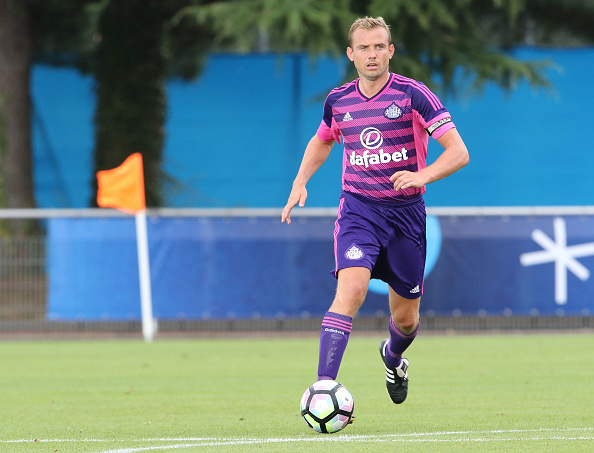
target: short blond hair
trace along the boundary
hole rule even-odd
[[[368,30],[378,27],[380,27],[386,30],[388,34],[388,40],[391,44],[391,36],[390,27],[386,23],[383,17],[379,16],[375,18],[371,17],[365,17],[357,19],[351,26],[349,32],[348,36],[348,40],[349,46],[352,46],[353,33],[358,29],[362,28]]]

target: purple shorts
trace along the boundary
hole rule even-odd
[[[335,224],[334,239],[335,260],[336,266],[333,273],[336,278],[340,269],[351,267],[366,267],[371,270],[371,277],[385,281],[400,296],[414,300],[422,295],[426,254],[426,214],[424,201],[422,197],[396,204],[372,200],[343,191],[341,195],[337,220]]]

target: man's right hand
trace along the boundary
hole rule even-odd
[[[281,221],[283,223],[286,221],[287,224],[291,224],[290,214],[293,207],[299,204],[299,207],[303,207],[307,198],[307,191],[305,186],[294,186],[291,192],[287,203],[285,207],[282,212]]]

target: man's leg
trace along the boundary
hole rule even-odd
[[[389,326],[390,338],[386,350],[386,360],[388,364],[395,367],[399,365],[403,353],[410,345],[415,338],[418,330],[420,318],[419,312],[420,302],[420,297],[416,299],[407,299],[394,292],[390,286],[389,291],[389,299],[391,315]]]
[[[369,269],[362,267],[343,268],[338,272],[336,296],[322,323],[320,342],[318,372],[318,379],[336,379],[344,352],[347,346],[352,324],[352,320],[365,299],[371,274]]]
[[[395,404],[400,404],[406,399],[408,388],[408,375],[407,371],[409,363],[407,359],[402,358],[402,355],[416,337],[420,319],[419,314],[420,298],[414,299],[407,299],[400,296],[390,288],[390,306],[391,314],[389,327],[390,338],[380,343],[380,353],[385,366],[386,374],[386,386],[390,397]]]

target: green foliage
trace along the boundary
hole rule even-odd
[[[342,54],[348,28],[356,17],[349,9],[349,0],[324,1],[310,0],[281,1],[275,0],[244,0],[242,1],[218,2],[196,6],[189,6],[181,10],[173,19],[173,23],[177,23],[182,17],[193,16],[200,25],[213,31],[214,37],[212,44],[214,49],[244,52],[261,51],[306,51],[314,53],[327,52]]]
[[[392,61],[392,71],[424,81],[431,86],[456,93],[462,88],[480,89],[487,82],[491,81],[510,91],[523,79],[535,86],[548,86],[544,71],[549,62],[521,62],[502,50],[508,46],[506,40],[519,25],[526,2],[511,0],[494,0],[490,2],[467,0],[448,1],[444,0],[384,0],[354,1],[338,0],[321,2],[312,0],[282,1],[265,0],[219,2],[181,9],[174,21],[191,15],[200,24],[211,29],[215,35],[213,49],[237,49],[243,52],[262,50],[287,51],[303,50],[313,54],[326,53],[342,55],[347,44],[346,34],[353,20],[358,16],[383,16],[391,27],[392,37],[397,49],[396,57]],[[495,43],[489,31],[493,28],[506,30]],[[354,70],[350,64],[348,77],[354,76]]]
[[[75,1],[53,0],[29,0],[28,4],[30,17],[33,25],[32,29],[35,52],[34,61],[61,66],[74,66],[84,71],[88,70],[89,57],[96,47],[96,39],[97,20],[101,11],[110,0],[83,0]]]
[[[551,46],[581,46],[594,44],[594,0],[525,0],[526,8],[521,15],[525,25],[529,30],[531,44]]]
[[[456,93],[469,86],[474,89],[479,89],[490,80],[506,90],[512,90],[522,80],[526,80],[533,86],[548,86],[543,70],[548,66],[548,62],[521,62],[502,50],[503,44],[493,45],[489,41],[483,22],[487,18],[495,23],[497,27],[509,29],[516,23],[521,2],[494,0],[492,4],[485,2],[474,2],[470,0],[459,0],[452,5],[451,2],[428,0],[409,2],[402,0],[387,2],[375,0],[370,6],[370,15],[382,15],[387,22],[393,24],[392,34],[398,50],[393,62],[393,70],[423,81],[431,85]]]
[[[176,8],[168,14],[165,23],[165,29],[163,47],[168,63],[168,73],[170,77],[179,77],[183,79],[189,80],[199,76],[212,45],[213,37],[211,32],[207,29],[199,25],[190,18],[182,18],[174,25],[169,20],[173,13],[177,12],[180,8]]]

